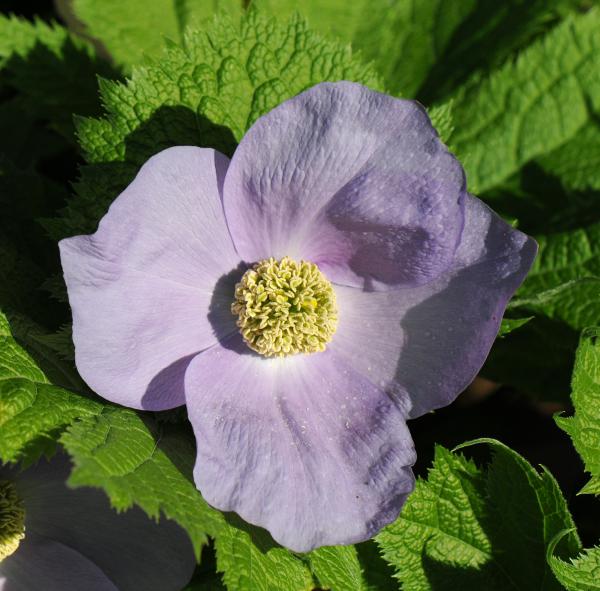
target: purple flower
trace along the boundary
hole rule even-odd
[[[94,489],[69,489],[65,484],[70,466],[65,456],[59,455],[49,462],[43,461],[21,473],[7,467],[0,467],[0,589],[7,591],[60,591],[71,590],[102,591],[179,591],[190,579],[195,566],[193,550],[185,532],[172,522],[154,523],[138,507],[119,515],[111,508],[104,494]]]
[[[210,149],[174,146],[152,157],[110,208],[95,234],[62,240],[60,248],[73,316],[77,367],[88,384],[104,398],[135,408],[161,410],[186,403],[197,441],[196,485],[209,503],[268,529],[278,542],[296,551],[365,540],[395,518],[415,483],[411,469],[416,454],[405,420],[450,403],[479,371],[495,338],[506,303],[525,276],[537,251],[534,241],[509,226],[466,190],[463,168],[440,141],[425,112],[416,102],[396,99],[348,82],[319,84],[261,117],[244,137],[231,160]]]

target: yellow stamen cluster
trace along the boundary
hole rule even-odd
[[[305,261],[297,262],[287,257],[278,261],[272,258],[258,262],[245,273],[235,289],[235,301],[232,305],[232,313],[238,316],[237,324],[244,339],[250,348],[267,357],[284,356],[300,353],[309,353],[323,351],[335,332],[338,320],[335,293],[332,286],[315,264]]]
[[[14,553],[25,534],[25,515],[22,502],[17,495],[16,487],[8,481],[0,481],[0,561]]]

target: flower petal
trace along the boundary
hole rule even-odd
[[[470,383],[482,366],[495,339],[507,302],[524,279],[535,257],[537,246],[534,240],[512,228],[475,197],[469,196],[465,207],[465,227],[453,267],[436,280],[424,286],[385,293],[366,293],[356,289],[336,287],[340,321],[330,348],[353,365],[356,370],[392,395],[398,395],[403,400],[410,396],[410,418],[449,404]]]
[[[16,552],[0,563],[0,591],[77,591],[120,591],[106,575],[90,560],[75,550],[59,542],[39,536],[34,533],[29,533],[20,544]]]
[[[49,462],[42,461],[16,477],[17,490],[24,503],[26,520],[26,540],[32,533],[71,548],[87,558],[111,580],[120,591],[178,591],[189,581],[195,567],[195,561],[191,544],[185,532],[173,522],[162,520],[159,525],[135,507],[119,515],[111,506],[103,492],[89,488],[70,489],[64,484],[71,468],[66,456],[57,456]]]
[[[268,529],[276,541],[296,551],[307,551],[322,545],[349,544],[367,539],[395,518],[415,482],[410,467],[415,460],[413,444],[401,412],[384,393],[330,352],[267,360],[249,350],[237,334],[201,354],[191,362],[186,374],[186,394],[188,413],[195,432],[198,448],[194,479],[207,502],[224,511],[235,511],[246,520]]]
[[[425,111],[418,103],[382,95],[354,82],[321,83],[284,103],[258,120],[243,138],[232,159],[224,184],[224,204],[227,221],[238,253],[247,262],[286,256],[314,261],[337,283],[374,289],[424,284],[440,274],[450,264],[462,230],[465,181],[463,169],[438,138]]]
[[[194,147],[177,147],[165,150],[151,158],[103,217],[95,234],[66,239],[60,242],[61,259],[73,315],[73,335],[78,370],[88,385],[104,398],[132,407],[159,410],[184,404],[183,375],[190,357],[234,329],[232,316],[219,313],[229,296],[218,289],[227,273],[239,264],[223,215],[220,193],[228,162],[226,157],[212,150]]]

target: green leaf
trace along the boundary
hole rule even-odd
[[[359,560],[363,571],[363,575],[366,580],[366,591],[398,591],[398,583],[394,576],[394,570],[383,558],[374,539],[372,539],[355,545]]]
[[[3,80],[18,91],[27,108],[38,117],[46,119],[67,138],[73,139],[72,114],[93,115],[100,113],[96,76],[115,77],[115,73],[108,64],[98,59],[91,44],[77,37],[70,35],[66,29],[56,24],[48,24],[38,20],[33,23],[24,19],[0,14],[0,68],[3,72]]]
[[[578,330],[595,323],[600,317],[600,222],[585,228],[543,236],[538,236],[539,252],[526,280],[509,306],[509,309],[527,309],[550,318],[559,320],[571,327]]]
[[[558,533],[548,547],[547,558],[549,564],[554,574],[561,584],[569,591],[596,591],[600,590],[600,547],[595,547],[591,549],[583,551],[578,557],[567,562],[553,555],[556,546],[570,531],[564,531]]]
[[[78,419],[99,412],[101,404],[51,384],[43,371],[13,337],[6,316],[0,312],[0,462],[31,461],[48,449],[64,429]]]
[[[430,70],[418,94],[418,98],[426,104],[443,98],[476,71],[489,72],[503,63],[513,53],[525,47],[532,39],[557,22],[571,10],[579,8],[580,0],[506,0],[502,2],[490,2],[486,0],[477,0],[468,14],[447,43],[446,47]]]
[[[217,555],[217,569],[223,573],[223,580],[228,591],[311,591],[314,587],[314,582],[310,573],[303,561],[287,550],[275,544],[268,532],[245,523],[232,513],[226,517],[223,525],[216,535],[215,544]]]
[[[496,4],[483,0],[463,0],[459,2],[445,2],[441,0],[406,0],[398,3],[380,0],[346,2],[333,0],[254,0],[253,4],[266,9],[279,16],[288,16],[296,10],[306,17],[315,30],[350,43],[368,60],[372,60],[384,78],[388,89],[405,97],[417,97],[426,104],[441,99],[476,70],[489,70],[501,63],[512,53],[526,45],[534,36],[579,3],[575,0],[507,0]]]
[[[584,461],[585,470],[591,474],[591,479],[581,492],[600,495],[600,337],[600,328],[589,328],[583,332],[577,353],[573,376],[571,397],[575,411],[574,417],[555,416],[555,420],[559,427],[569,434],[577,451]]]
[[[503,318],[501,324],[498,334],[498,337],[503,337],[524,325],[534,318],[532,316],[522,318]]]
[[[318,549],[311,552],[308,557],[312,571],[318,580],[320,588],[336,591],[365,591],[367,584],[364,578],[357,551],[354,546],[332,546]]]
[[[79,376],[74,366],[74,358],[62,355],[59,349],[62,344],[62,339],[67,337],[62,331],[55,334],[48,334],[38,325],[28,318],[20,314],[11,313],[7,315],[14,338],[30,355],[51,383],[71,390],[80,392],[88,390],[86,386]],[[70,326],[69,328],[68,336],[71,352],[73,347]]]
[[[429,115],[433,126],[434,126],[443,142],[448,143],[454,129],[452,109],[453,101],[449,101],[441,105],[437,105],[428,110]]]
[[[183,38],[183,32],[188,25],[203,23],[212,17],[215,11],[221,11],[233,16],[242,12],[242,1],[230,0],[154,0],[148,3],[141,0],[129,0],[125,2],[118,0],[104,0],[101,4],[93,0],[74,0],[72,8],[78,19],[86,25],[85,33],[99,40],[108,51],[117,63],[128,68],[143,61],[144,56],[158,56],[163,48],[164,37],[180,43]]]
[[[379,89],[382,84],[373,69],[357,60],[348,47],[324,40],[308,29],[304,21],[297,17],[284,24],[263,17],[251,10],[238,26],[225,16],[218,17],[208,30],[188,32],[183,48],[171,44],[160,59],[134,71],[131,79],[126,84],[102,83],[101,92],[108,114],[104,119],[80,119],[78,126],[80,141],[88,159],[94,166],[86,167],[77,188],[78,198],[69,205],[64,218],[50,228],[54,237],[92,231],[110,203],[131,180],[141,165],[153,154],[172,145],[195,145],[211,147],[230,155],[245,132],[257,118],[287,99],[315,84],[327,80],[354,80]]]
[[[509,303],[508,309],[523,309],[555,319],[559,319],[575,329],[581,329],[598,319],[600,291],[600,277],[588,277],[565,282],[554,288],[535,293],[531,296],[519,296]]]
[[[589,189],[600,190],[600,124],[597,119],[585,126],[568,142],[538,160],[539,164],[550,174],[560,178],[561,182],[568,188],[576,190],[582,190]]]
[[[493,449],[492,459],[485,472],[460,455],[451,453],[440,446],[436,448],[434,464],[426,480],[418,480],[414,493],[409,498],[398,520],[383,530],[376,538],[386,560],[396,568],[396,575],[405,591],[452,590],[458,588],[468,590],[561,590],[546,561],[546,550],[556,533],[565,529],[574,529],[573,522],[556,481],[546,469],[539,473],[518,454],[495,440],[483,439],[462,446],[487,442]],[[576,553],[581,548],[576,534],[572,533],[561,544],[569,553]]]
[[[308,19],[310,25],[324,34],[350,42],[355,49],[360,50],[367,60],[372,60],[386,81],[386,86],[393,92],[406,97],[414,96],[430,69],[447,48],[453,34],[461,23],[474,9],[477,0],[464,0],[460,2],[446,2],[442,0],[412,0],[396,2],[358,0],[354,2],[311,0],[262,0],[253,2],[258,6],[269,9],[278,15],[289,16],[295,9]]]
[[[597,34],[600,24],[600,10],[596,7],[581,15],[570,17],[522,52],[514,62],[509,62],[486,78],[476,77],[455,96],[453,112],[455,128],[450,141],[466,168],[470,191],[480,193],[498,186],[521,168],[525,163],[554,149],[572,138],[590,121],[591,113],[600,111],[600,79],[596,76],[600,65],[600,39]]]
[[[594,277],[600,277],[600,222],[587,227],[571,231],[536,237],[539,247],[539,252],[525,283],[519,292],[519,297],[526,297],[567,284],[571,281]]]

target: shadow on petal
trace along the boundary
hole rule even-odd
[[[448,404],[470,383],[483,364],[494,342],[507,302],[525,277],[535,256],[537,245],[533,240],[524,238],[519,245],[503,220],[492,213],[480,256],[456,273],[450,281],[436,292],[435,287],[425,286],[433,294],[409,309],[401,322],[406,341],[396,369],[396,379],[409,392],[414,393],[411,418]]]

